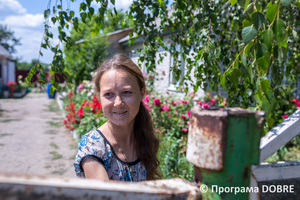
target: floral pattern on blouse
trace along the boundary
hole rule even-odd
[[[130,162],[124,162],[118,158],[109,142],[102,133],[98,130],[93,130],[83,136],[82,137],[78,148],[78,152],[74,163],[75,173],[77,177],[81,178],[85,178],[84,172],[82,168],[82,165],[85,159],[92,159],[97,161],[101,163],[104,167],[108,174],[109,180],[128,181],[134,181],[132,182],[145,181],[146,179],[146,170],[144,166],[138,158],[136,161]],[[129,169],[131,172],[130,174]]]

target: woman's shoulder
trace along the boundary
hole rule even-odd
[[[95,130],[93,130],[87,133],[81,137],[80,145],[81,147],[88,146],[99,146],[99,144],[102,148],[102,145],[105,149],[105,142],[106,140],[102,133],[97,129]]]

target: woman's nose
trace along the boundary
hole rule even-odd
[[[116,96],[114,104],[114,106],[118,107],[123,105],[123,102],[120,96]]]

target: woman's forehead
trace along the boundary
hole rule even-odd
[[[107,71],[103,73],[103,74],[100,81],[100,86],[102,89],[119,86],[124,86],[130,87],[128,86],[135,87],[139,87],[137,79],[137,77],[136,77],[127,71],[123,69],[111,69]]]

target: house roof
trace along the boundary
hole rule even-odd
[[[11,58],[12,57],[8,50],[6,50],[0,43],[0,56],[3,56],[7,58]]]

